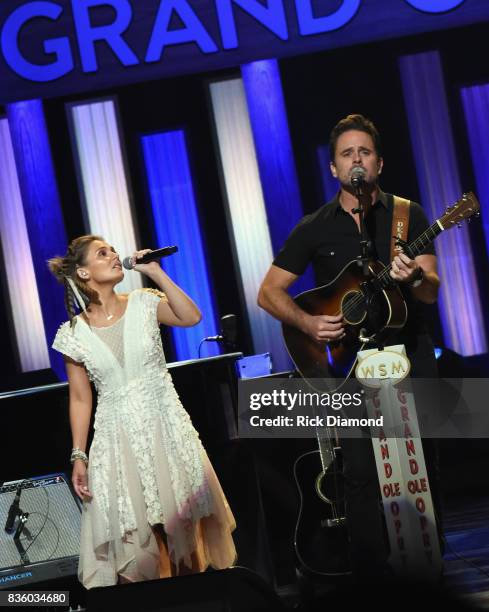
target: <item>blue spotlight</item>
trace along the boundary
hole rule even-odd
[[[172,327],[172,335],[178,360],[194,359],[198,357],[198,346],[203,337],[218,335],[213,293],[207,268],[205,252],[187,151],[184,131],[176,130],[142,136],[141,141],[147,177],[157,243],[159,247],[175,244],[179,247],[179,253],[165,260],[164,267],[179,286],[195,300],[203,315],[202,321],[195,327],[183,329]],[[207,342],[204,349],[208,356],[219,354],[219,349],[216,344]]]

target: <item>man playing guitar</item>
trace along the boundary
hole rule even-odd
[[[378,183],[383,164],[379,134],[373,123],[361,115],[348,115],[334,127],[330,135],[331,173],[339,180],[340,190],[336,197],[317,211],[303,218],[292,232],[267,273],[259,291],[258,304],[281,322],[300,330],[318,343],[340,342],[346,334],[343,315],[315,315],[307,313],[288,295],[287,290],[304,272],[308,264],[312,263],[318,285],[326,285],[338,276],[345,266],[361,254],[360,219],[356,210],[359,204],[352,183],[352,173],[359,172],[363,178],[363,201],[365,226],[368,237],[369,257],[391,266],[390,277],[397,283],[407,305],[408,317],[403,329],[396,330],[387,338],[388,344],[404,344],[412,365],[411,376],[436,378],[437,370],[433,346],[424,322],[421,303],[431,304],[436,301],[440,284],[433,245],[429,244],[423,253],[411,259],[401,251],[392,260],[390,255],[394,198],[380,189]],[[382,574],[386,568],[387,551],[379,502],[378,480],[370,439],[342,439],[342,447],[346,508],[350,545],[350,557],[354,574],[359,578]],[[421,205],[410,202],[407,243],[417,238],[429,225]],[[425,445],[426,464],[434,468],[434,445]],[[436,486],[434,498],[436,508]]]

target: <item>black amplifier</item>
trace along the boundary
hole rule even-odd
[[[0,589],[11,589],[21,585],[45,581],[77,574],[81,515],[81,505],[72,490],[64,473],[58,473],[4,483],[0,488]]]

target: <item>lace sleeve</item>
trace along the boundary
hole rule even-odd
[[[140,297],[141,302],[144,308],[149,314],[149,320],[154,321],[159,325],[157,317],[157,311],[158,305],[161,301],[168,302],[168,299],[165,293],[156,289],[146,288],[141,290]]]
[[[79,362],[83,362],[83,357],[81,349],[77,340],[74,335],[74,331],[70,326],[69,322],[65,322],[59,327],[52,345],[54,349],[69,357],[75,361]]]

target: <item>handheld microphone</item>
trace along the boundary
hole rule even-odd
[[[366,171],[363,167],[357,166],[352,170],[350,178],[351,185],[355,188],[358,188],[364,183],[366,175]]]
[[[144,255],[136,260],[134,260],[132,256],[125,257],[122,263],[123,267],[128,270],[132,270],[136,265],[141,264],[146,264],[160,259],[171,255],[178,251],[178,246],[168,246],[158,249],[154,250]]]
[[[17,516],[19,513],[19,505],[21,494],[22,487],[22,483],[20,483],[17,488],[16,494],[14,499],[9,509],[7,519],[5,524],[5,528],[4,528],[7,533],[13,533],[14,529],[13,527]]]

